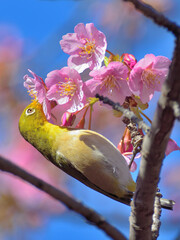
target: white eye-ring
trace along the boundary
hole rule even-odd
[[[35,109],[33,108],[28,108],[26,111],[26,115],[30,115],[34,113],[35,111]]]

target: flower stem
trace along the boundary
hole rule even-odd
[[[91,127],[92,115],[93,108],[91,104],[90,106],[90,110],[89,123],[88,128],[90,131]]]
[[[114,56],[114,54],[108,50],[106,48],[106,53],[107,51],[110,55]]]
[[[146,115],[139,109],[139,112],[152,124],[152,122],[150,118]]]
[[[134,161],[134,160],[136,153],[133,152],[133,154],[130,161],[129,166],[128,164],[129,169],[130,169]]]
[[[87,111],[89,108],[89,106],[87,106],[85,111],[83,115],[84,119],[85,117],[85,116],[87,112]]]

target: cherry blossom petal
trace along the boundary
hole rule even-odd
[[[47,120],[50,120],[51,116],[51,106],[49,101],[46,96],[47,91],[47,87],[42,79],[33,72],[31,70],[27,70],[33,75],[34,78],[30,77],[27,75],[24,76],[24,81],[25,79],[24,85],[28,90],[31,96],[35,98],[37,98],[38,102],[43,105],[43,109]]]
[[[63,36],[61,41],[60,42],[61,47],[64,52],[71,55],[72,54],[78,54],[80,50],[79,46],[80,47],[83,47],[83,44],[80,43],[78,37],[76,33],[69,33]]]
[[[167,58],[163,56],[157,56],[157,57],[152,54],[146,54],[144,58],[137,62],[130,73],[129,80],[129,86],[131,90],[135,95],[140,96],[142,102],[145,103],[151,100],[153,96],[155,91],[161,91],[162,85],[166,78],[169,70],[169,68],[171,61]]]
[[[92,95],[94,95],[97,93],[102,94],[106,96],[108,96],[113,100],[122,104],[124,101],[126,96],[130,96],[132,94],[129,88],[127,81],[127,79],[129,71],[127,67],[127,66],[120,62],[110,62],[107,67],[105,66],[101,67],[100,69],[91,71],[89,75],[93,77],[94,78],[87,81],[86,80],[86,85],[91,91]]]
[[[130,168],[130,171],[133,172],[137,169],[137,165],[135,161],[134,160]],[[131,157],[129,156],[127,156],[123,155],[123,156],[125,159],[128,165],[129,165],[130,161],[131,161]]]
[[[169,139],[167,147],[165,152],[166,156],[170,154],[171,152],[175,151],[180,150],[180,148],[174,140],[170,139]]]
[[[103,33],[96,29],[93,23],[91,23],[84,25],[83,23],[79,23],[79,24],[75,26],[74,31],[76,33],[70,33],[66,34],[60,42],[61,47],[63,51],[71,55],[68,60],[68,66],[75,69],[80,73],[84,71],[85,69],[90,68],[91,70],[100,68],[105,55],[107,44],[105,35]]]
[[[47,98],[52,101],[56,101],[57,104],[63,106],[64,111],[73,112],[79,111],[79,110],[83,108],[86,102],[86,98],[87,96],[90,92],[89,91],[81,79],[81,77],[77,71],[68,67],[65,67],[60,70],[55,70],[49,73],[48,74],[46,79],[45,82],[52,85],[51,86],[47,93]]]

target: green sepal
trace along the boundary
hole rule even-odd
[[[104,59],[104,63],[107,68],[108,65],[108,57],[105,56]]]
[[[120,61],[120,57],[119,54],[117,54],[113,56],[113,61]]]

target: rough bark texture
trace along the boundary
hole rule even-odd
[[[142,157],[137,182],[137,189],[134,196],[134,200],[132,206],[132,210],[130,219],[131,223],[130,230],[130,239],[147,240],[152,238],[151,233],[152,218],[154,201],[155,196],[158,182],[159,182],[159,176],[165,151],[168,141],[174,122],[175,118],[175,114],[172,107],[172,102],[176,102],[179,107],[180,101],[180,82],[179,78],[180,74],[180,37],[177,35],[176,45],[172,62],[170,69],[169,75],[166,81],[163,86],[161,94],[157,107],[150,132],[146,134],[143,142],[142,151]]]
[[[180,103],[180,83],[179,79],[180,63],[180,40],[179,36],[176,42],[176,46],[173,59],[168,78],[163,87],[161,95],[159,100],[154,118],[152,124],[151,130],[144,138],[142,149],[142,157],[137,182],[137,188],[134,196],[134,200],[132,206],[132,210],[130,219],[131,223],[130,232],[130,239],[139,239],[137,240],[146,239],[146,240],[151,239],[151,231],[153,208],[156,191],[163,159],[164,159],[164,154],[173,125],[175,119],[174,112],[169,103],[173,101]]]
[[[160,98],[157,107],[150,132],[146,134],[143,142],[142,151],[142,157],[137,182],[137,187],[132,205],[132,210],[130,218],[130,240],[152,239],[151,229],[154,200],[159,180],[159,176],[164,156],[165,151],[172,128],[174,123],[175,117],[178,117],[172,106],[175,105],[179,107],[180,101],[180,82],[179,78],[180,74],[180,35],[179,37],[180,30],[178,26],[170,21],[161,14],[160,14],[147,5],[135,0],[123,0],[131,2],[135,5],[135,7],[141,11],[147,16],[153,19],[158,24],[165,27],[170,31],[172,31],[177,38],[175,44],[175,48],[172,63],[170,69],[169,75],[163,86]]]

